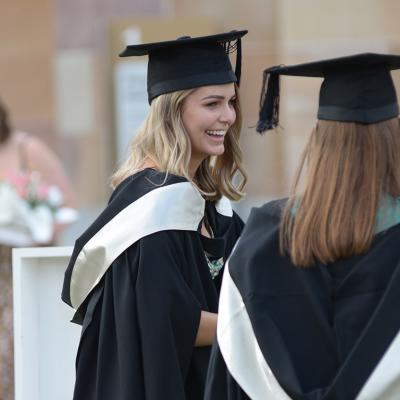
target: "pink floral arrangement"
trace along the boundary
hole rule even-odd
[[[21,199],[25,201],[31,208],[35,208],[39,206],[47,206],[53,213],[57,211],[57,209],[61,207],[63,200],[61,191],[55,186],[50,186],[45,183],[38,172],[34,171],[26,172],[21,171],[17,172],[9,172],[5,173],[3,181],[13,187],[13,188]]]
[[[30,172],[9,172],[0,177],[0,243],[6,244],[15,247],[50,243],[54,236],[55,228],[55,224],[68,224],[77,219],[77,211],[68,207],[63,207],[63,197],[59,188],[53,185],[49,185],[43,180],[38,172],[32,171]]]

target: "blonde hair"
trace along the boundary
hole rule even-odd
[[[206,199],[211,200],[218,200],[223,195],[232,200],[238,200],[244,195],[243,191],[247,178],[242,163],[242,153],[239,144],[241,125],[241,112],[238,97],[237,88],[235,87],[237,101],[235,100],[236,120],[227,133],[224,140],[225,152],[219,157],[208,157],[201,163],[192,181],[189,175],[189,164],[191,156],[191,142],[183,124],[181,115],[183,102],[193,90],[184,90],[160,95],[152,101],[148,115],[132,142],[129,156],[121,166],[113,175],[111,179],[111,184],[114,189],[121,181],[143,168],[146,162],[156,165],[158,170],[168,173],[185,177],[195,183]],[[242,176],[240,182],[236,187],[233,182],[236,172]]]
[[[363,253],[368,250],[374,237],[377,210],[383,193],[396,197],[400,195],[400,128],[398,118],[388,120],[371,125],[331,121],[319,121],[311,136],[303,153],[290,196],[283,212],[280,230],[280,247],[282,252],[289,254],[294,264],[301,267],[312,266],[317,261],[324,263],[332,262],[338,259]],[[306,164],[307,168],[303,191],[299,187],[303,169]]]

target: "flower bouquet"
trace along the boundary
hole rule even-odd
[[[25,246],[50,243],[54,234],[54,227],[56,223],[72,223],[77,217],[77,211],[70,208],[63,207],[63,197],[60,189],[56,186],[46,184],[38,172],[34,171],[22,172],[12,172],[6,173],[0,181],[0,242],[12,246]]]

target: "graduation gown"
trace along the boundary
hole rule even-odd
[[[196,188],[183,178],[146,169],[126,179],[114,192],[107,208],[77,241],[65,276],[62,299],[76,309],[74,321],[83,325],[77,356],[74,400],[126,400],[137,399],[156,400],[202,399],[211,346],[194,347],[201,311],[217,312],[219,291],[222,273],[212,280],[204,251],[212,259],[227,258],[243,227],[242,221],[231,209],[229,201],[224,198],[216,203],[205,202]],[[203,238],[197,231],[205,212],[216,239]]]
[[[217,338],[211,355],[205,396],[205,400],[241,400],[246,399],[291,400],[392,400],[400,398],[400,225],[396,224],[375,236],[372,246],[365,254],[310,268],[296,268],[287,257],[279,253],[279,223],[283,203],[277,200],[252,211],[243,233],[225,268],[220,298]]]

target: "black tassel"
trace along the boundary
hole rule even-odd
[[[240,85],[241,71],[242,56],[241,45],[241,39],[240,37],[237,41],[236,46],[236,57],[235,74],[237,78],[237,86],[239,86]]]
[[[274,69],[269,69],[263,72],[263,81],[260,99],[260,105],[259,120],[256,127],[256,132],[261,133],[273,129],[279,125],[279,108],[280,76],[278,72],[274,72]]]

